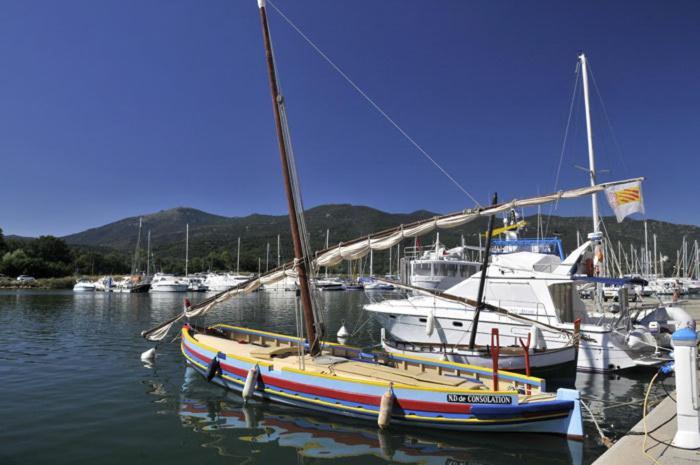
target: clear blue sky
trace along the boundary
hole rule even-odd
[[[579,50],[586,51],[613,127],[611,133],[594,92],[594,124],[599,168],[612,170],[601,179],[647,176],[644,186],[648,218],[700,224],[698,181],[700,167],[700,5],[697,1],[613,2],[519,1],[275,0],[281,9],[483,204],[496,189],[503,199],[552,191]],[[11,235],[66,234],[129,216],[182,205],[220,214],[285,213],[285,209],[256,0],[198,1],[8,1],[4,2],[0,14],[0,226]],[[271,8],[267,8],[307,207],[329,202],[363,204],[390,211],[425,209],[446,212],[474,205],[350,88]],[[587,164],[581,98],[562,167],[561,186],[570,187],[587,184],[586,175],[572,166]],[[556,214],[589,214],[589,200],[560,203]]]

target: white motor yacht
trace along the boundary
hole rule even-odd
[[[188,276],[182,279],[187,283],[188,287],[187,291],[194,292],[204,292],[208,291],[208,287],[204,283],[204,278],[197,276]]]
[[[577,291],[574,277],[590,244],[588,241],[563,261],[558,256],[532,252],[518,252],[494,255],[487,269],[484,299],[487,304],[546,326],[542,330],[546,346],[550,348],[562,347],[567,341],[561,330],[573,331],[576,319],[580,319],[582,339],[578,359],[578,370],[603,372],[659,363],[656,339],[650,330],[631,317],[629,311],[620,311],[616,314],[588,312]],[[415,296],[400,300],[387,300],[365,306],[366,310],[372,313],[393,340],[410,343],[461,345],[469,341],[475,309],[460,303],[446,301],[434,296]],[[489,345],[492,328],[498,328],[502,345],[517,345],[519,338],[527,337],[532,325],[515,320],[497,311],[481,310],[475,343],[482,345]],[[676,306],[672,313],[662,307],[644,314],[644,323],[648,325],[653,321],[653,331],[671,330],[678,324],[690,324],[686,313]],[[477,298],[481,272],[444,291],[449,295],[472,300]],[[669,322],[671,313],[675,319]]]
[[[112,292],[115,285],[113,281],[111,276],[103,276],[95,282],[95,290],[105,292]]]
[[[151,285],[150,292],[186,292],[188,289],[188,283],[185,279],[178,278],[170,274],[156,273],[151,281]]]
[[[209,291],[220,292],[228,290],[250,279],[250,276],[227,273],[220,274],[216,273],[208,273],[204,281],[204,285],[206,285]]]
[[[78,282],[74,285],[73,290],[75,292],[94,292],[96,289],[96,285],[92,282],[86,279],[81,279],[77,281]]]

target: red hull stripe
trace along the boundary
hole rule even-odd
[[[304,384],[265,375],[261,373],[260,379],[266,386],[293,391],[305,394],[341,400],[355,404],[363,404],[378,407],[381,401],[381,396],[377,396],[352,392],[342,391],[323,387]],[[445,404],[436,402],[402,399],[397,399],[397,406],[406,411],[416,411],[458,414],[471,414],[471,404]],[[222,360],[218,360],[223,370],[245,379],[247,375],[247,371],[229,364]],[[208,365],[212,360],[187,345],[187,350],[202,362]]]

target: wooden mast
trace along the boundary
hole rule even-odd
[[[313,356],[320,353],[320,345],[317,335],[308,279],[301,240],[301,236],[297,216],[296,206],[290,173],[290,168],[282,120],[279,107],[283,104],[283,97],[279,91],[274,62],[264,0],[258,0],[270,86],[275,124],[282,166],[282,174],[284,180],[295,260],[296,271],[298,276],[305,327],[309,345],[309,353]]]

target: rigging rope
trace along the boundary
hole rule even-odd
[[[577,95],[576,91],[577,91],[580,74],[579,72],[580,68],[580,64],[578,61],[575,72],[575,79],[574,86],[570,100],[569,111],[560,153],[560,156],[555,178],[554,191],[558,190],[561,169],[568,139],[568,136]],[[558,204],[558,201],[550,206],[544,237],[547,237],[551,217],[555,208]]]
[[[621,148],[613,130],[611,121],[609,117],[608,113],[597,84],[592,68],[590,64],[590,60],[587,61],[589,71],[596,93],[598,96],[601,105],[602,111],[609,129],[615,146],[617,150],[618,157],[625,172],[625,174],[629,172],[627,165],[624,160]]]
[[[271,1],[268,0],[268,4],[288,23],[290,27],[298,33],[327,63],[344,78],[346,82],[350,85],[377,111],[396,129],[425,157],[449,179],[452,183],[478,206],[482,205],[453,177],[420,145],[402,128],[366,93],[337,65],[293,22]]]

